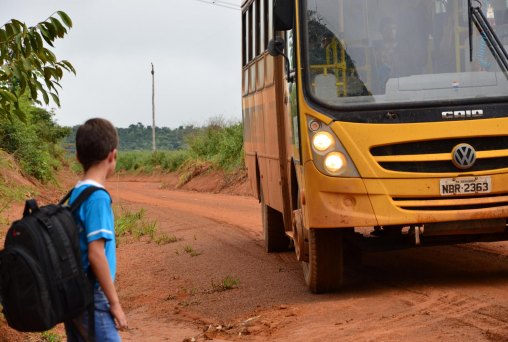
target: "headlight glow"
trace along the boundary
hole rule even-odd
[[[325,157],[324,164],[326,169],[331,173],[338,173],[344,169],[346,168],[347,162],[346,158],[343,153],[337,152],[331,152]]]
[[[334,138],[333,137],[330,133],[326,132],[319,132],[314,136],[312,141],[313,145],[314,148],[319,151],[325,151],[335,144]]]

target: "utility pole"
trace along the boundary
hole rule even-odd
[[[151,68],[152,80],[152,150],[155,151],[156,151],[155,135],[155,94],[154,75],[154,67],[153,63],[151,63],[152,69]]]

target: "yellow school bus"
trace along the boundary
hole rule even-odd
[[[356,247],[381,249],[507,239],[508,183],[508,3],[504,0],[476,1],[450,0],[245,0],[242,5],[242,95],[245,159],[252,188],[261,205],[266,251],[273,252],[294,249],[303,266],[304,278],[310,290],[317,293],[337,290],[342,283],[344,258]]]

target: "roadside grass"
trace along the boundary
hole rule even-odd
[[[119,151],[117,163],[117,171],[123,171],[143,173],[151,173],[157,170],[165,172],[176,172],[182,164],[189,158],[189,154],[188,150],[175,150],[173,151],[158,151],[154,152],[150,151]]]
[[[192,257],[198,256],[202,254],[202,252],[200,252],[196,251],[193,247],[189,245],[185,245],[183,249],[184,249],[184,252],[188,254]]]
[[[182,164],[178,170],[179,180],[178,187],[182,186],[189,182],[193,178],[199,175],[204,173],[209,170],[213,169],[213,166],[211,162],[203,160],[197,158],[195,159],[190,159],[186,161]]]
[[[30,187],[13,184],[6,182],[4,179],[0,178],[0,224],[7,224],[9,223],[8,219],[4,216],[4,212],[9,209],[11,205],[15,202],[21,202],[29,197],[33,197],[32,189]]]
[[[185,137],[186,142],[189,148],[191,154],[192,160],[202,160],[210,162],[214,168],[221,169],[227,172],[233,172],[244,167],[243,150],[243,124],[239,122],[226,121],[221,116],[209,119],[207,125]]]
[[[9,209],[14,202],[22,202],[29,197],[37,195],[36,190],[32,187],[18,184],[15,180],[9,179],[9,172],[17,173],[15,160],[5,152],[0,150],[0,169],[7,171],[0,174],[0,225],[7,225],[11,222],[4,216],[4,212]]]
[[[64,337],[59,334],[56,333],[56,332],[49,330],[50,331],[42,332],[40,335],[41,341],[48,342],[60,342],[64,341]]]
[[[169,234],[163,233],[161,234],[154,239],[155,243],[159,245],[163,245],[177,242],[179,240],[176,236]]]
[[[146,219],[146,210],[142,208],[136,211],[131,211],[121,206],[114,206],[115,217],[115,227],[116,243],[118,247],[122,238],[126,236],[132,236],[138,240],[146,236],[150,242],[154,242],[158,245],[163,245],[176,242],[180,240],[174,235],[163,233],[157,235],[157,222]]]
[[[206,126],[196,129],[184,137],[185,147],[179,150],[153,151],[119,151],[117,165],[117,171],[149,174],[155,171],[166,172],[177,172],[179,176],[179,187],[194,177],[209,170],[222,170],[226,173],[234,173],[244,168],[243,149],[243,124],[238,122],[229,122],[220,117],[210,119]]]
[[[215,283],[213,279],[211,282],[211,288],[212,286],[211,292],[220,292],[238,288],[240,281],[239,279],[232,276],[228,275],[218,283]]]

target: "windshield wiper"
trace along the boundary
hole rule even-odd
[[[473,9],[472,2],[471,0],[468,0],[468,26],[469,32],[468,30],[469,36],[469,42],[470,58],[470,62],[474,61],[473,60],[473,24],[472,13]]]
[[[508,78],[508,55],[500,39],[481,10],[482,3],[478,0],[474,0],[478,5],[473,7],[472,0],[468,0],[468,17],[469,33],[470,55],[470,60],[472,63],[473,57],[473,36],[472,31],[474,23],[495,59],[507,78]]]

